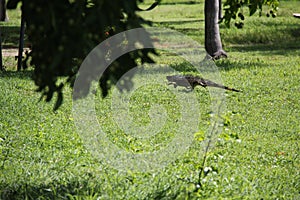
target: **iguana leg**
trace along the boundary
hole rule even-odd
[[[173,85],[175,89],[177,86],[176,82],[168,82],[168,85]]]

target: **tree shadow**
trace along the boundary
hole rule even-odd
[[[0,71],[0,78],[7,78],[11,79],[11,78],[27,80],[32,80],[33,76],[33,70],[25,70],[21,71]]]
[[[5,48],[18,48],[19,44],[19,41],[20,27],[16,26],[5,26],[2,24],[1,23],[0,27],[2,43],[2,47]]]
[[[222,70],[226,71],[234,69],[249,69],[255,66],[255,68],[261,68],[270,66],[269,64],[265,62],[261,62],[260,60],[250,60],[246,62],[236,61],[238,60],[233,60],[229,58],[230,59],[226,59],[216,60],[215,62],[215,66],[216,64],[218,70]],[[205,74],[205,66],[204,64],[199,72],[192,64],[186,61],[182,61],[181,63],[168,65],[178,72],[177,74],[184,74],[199,75],[201,76]],[[204,73],[204,74],[199,74],[202,69]],[[208,72],[209,70],[209,66],[207,66],[208,68]],[[169,75],[173,75],[175,74],[171,74]],[[202,77],[205,78],[207,77]]]
[[[176,20],[173,21],[171,20],[165,21],[158,21],[160,22],[156,21],[153,21],[153,23],[157,23],[162,25],[166,25],[177,24],[175,25],[180,24],[189,23],[202,22],[205,20],[203,19],[198,19],[182,20],[178,19],[179,20],[174,21]]]
[[[246,53],[249,52],[259,51],[259,52],[261,55],[270,56],[282,55],[287,56],[299,56],[300,44],[300,42],[298,41],[289,41],[287,42],[286,42],[278,44],[251,44],[240,46],[231,46],[230,49],[231,51],[246,52]]]
[[[244,52],[249,52],[258,51],[262,54],[269,55],[269,56],[276,55],[281,55],[298,56],[300,48],[300,24],[289,24],[289,26],[285,25],[280,25],[285,28],[279,28],[275,31],[269,33],[266,29],[262,32],[257,32],[253,31],[251,32],[243,33],[243,35],[233,34],[226,37],[225,45],[227,41],[230,45],[229,49],[233,51]],[[274,22],[268,22],[267,26],[275,26],[278,25]]]
[[[258,27],[258,32],[254,31],[238,34],[240,33],[229,35],[231,34],[226,35],[225,43],[224,48],[229,52],[238,52],[242,53],[249,54],[249,57],[255,53],[260,56],[265,57],[280,56],[295,57],[299,56],[300,52],[300,25],[291,23],[291,24],[278,24],[274,21],[264,22],[266,26],[272,27],[277,26],[276,31],[271,32],[269,31],[274,29],[268,29],[260,31]],[[247,68],[252,66],[259,67],[263,67],[268,66],[268,63],[259,61],[254,61],[250,59],[244,62],[239,61],[235,61],[229,58],[228,59],[215,62],[222,69],[226,70]],[[226,43],[230,43],[230,47],[226,47]]]
[[[41,185],[26,184],[20,185],[22,184],[17,184],[10,186],[1,186],[2,189],[0,198],[3,199],[40,199],[41,197],[44,199],[69,199],[70,196],[75,195],[80,195],[80,193],[85,193],[87,192],[80,189],[82,188],[86,188],[87,184],[88,185],[87,181],[83,183],[80,183],[77,181],[67,183],[63,184],[59,183],[53,183],[53,182],[47,185],[45,184],[46,185],[39,184]],[[91,192],[91,196],[95,195],[96,193]]]
[[[202,3],[199,1],[191,0],[189,1],[181,1],[167,2],[162,1],[160,4],[163,5],[170,5],[181,4],[190,5],[194,4],[198,4]]]
[[[190,24],[196,23],[200,23],[204,21],[204,19],[197,19],[183,20],[177,19],[179,20],[158,21],[153,21],[152,23],[158,24],[160,26],[175,30],[175,31],[179,31],[179,32],[190,35],[194,35],[198,36],[199,35],[199,31],[203,31],[204,34],[204,28],[201,27],[196,25],[192,27],[185,27],[187,28],[181,27],[176,27],[179,25],[185,26],[183,25],[186,24],[192,23]]]
[[[259,61],[252,61],[242,62],[234,60],[228,59],[222,59],[224,60],[220,60],[216,61],[216,64],[220,70],[228,71],[234,69],[249,69],[254,67],[255,65],[255,68],[259,68],[271,66],[268,63],[262,62],[258,60]]]

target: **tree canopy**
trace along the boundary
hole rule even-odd
[[[32,46],[31,52],[27,55],[30,61],[30,65],[34,67],[34,74],[33,78],[38,89],[49,102],[56,92],[58,95],[57,101],[55,109],[59,107],[62,101],[62,89],[65,84],[73,85],[78,70],[83,60],[94,47],[112,35],[131,29],[141,27],[141,24],[148,23],[138,16],[135,12],[141,10],[137,5],[141,0],[73,0],[53,0],[49,1],[33,0],[10,0],[6,6],[11,9],[17,8],[18,3],[22,1],[22,12],[26,25],[26,31],[28,39]],[[113,63],[104,73],[100,81],[103,96],[106,96],[111,85],[109,80],[117,80],[128,70],[136,66],[137,64],[136,58],[140,58],[142,62],[152,62],[148,54],[154,50],[138,50],[122,56]],[[59,77],[68,77],[67,81],[58,83]],[[24,63],[25,68],[28,63]]]

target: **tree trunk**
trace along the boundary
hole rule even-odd
[[[223,16],[222,15],[222,0],[219,0],[219,12],[218,19],[221,20]]]
[[[218,20],[219,18],[219,0],[205,0],[205,46],[207,53],[215,59],[218,59],[222,57],[227,57],[227,53],[223,50],[220,36]]]
[[[0,0],[0,21],[8,21],[8,17],[6,11],[6,0]]]

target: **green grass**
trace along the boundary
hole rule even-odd
[[[18,72],[12,71],[0,72],[0,195],[0,199],[300,199],[300,161],[299,156],[300,120],[300,87],[299,83],[300,71],[300,20],[292,17],[291,12],[299,12],[299,1],[282,2],[276,19],[256,16],[247,18],[244,29],[226,28],[221,25],[221,31],[224,48],[229,55],[228,59],[217,62],[224,84],[243,90],[242,94],[226,92],[226,112],[221,115],[224,119],[222,131],[214,148],[209,151],[206,164],[206,172],[201,178],[202,188],[196,191],[196,184],[203,159],[200,155],[203,135],[210,125],[211,113],[211,100],[208,91],[202,88],[196,88],[195,95],[200,104],[196,107],[200,113],[198,130],[190,134],[195,135],[189,150],[182,156],[159,171],[154,173],[131,172],[121,173],[102,161],[97,160],[86,147],[75,126],[72,111],[71,89],[66,88],[63,107],[56,112],[52,111],[53,103],[38,102],[40,94],[36,93],[34,84],[31,80],[32,71]],[[112,93],[105,100],[96,95],[96,111],[99,122],[114,144],[131,152],[140,152],[164,147],[174,135],[180,121],[180,103],[175,99],[170,86],[146,85],[131,96],[129,110],[137,124],[142,125],[150,123],[149,113],[151,105],[159,104],[163,106],[169,117],[163,130],[155,137],[148,139],[138,139],[120,129],[113,118],[114,113],[111,107]],[[180,0],[165,1],[162,5],[150,12],[140,13],[147,19],[154,21],[154,26],[172,28],[188,35],[201,44],[204,39],[203,4],[171,4]],[[154,57],[159,63],[171,66],[183,73],[194,73],[186,62],[176,56],[163,52],[161,57]],[[191,94],[182,89],[174,90],[185,98]],[[11,20],[17,14],[13,12],[9,16]]]

